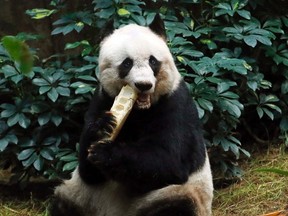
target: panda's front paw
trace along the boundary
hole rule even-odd
[[[112,159],[111,158],[111,150],[110,152],[112,141],[108,140],[100,140],[100,141],[93,143],[88,149],[88,159],[92,164],[100,166],[105,165],[107,166]]]
[[[107,111],[100,117],[95,121],[92,121],[88,123],[88,127],[87,131],[91,141],[94,141],[101,140],[110,136],[110,135],[113,131],[115,128],[117,123],[116,120],[115,116],[109,111]]]

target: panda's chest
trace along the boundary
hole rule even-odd
[[[152,114],[148,114],[144,113],[144,114],[133,115],[133,114],[129,116],[118,136],[118,140],[128,144],[128,143],[132,142],[134,143],[143,138],[148,137],[153,133],[155,129],[153,126],[154,122],[153,121],[153,112]]]

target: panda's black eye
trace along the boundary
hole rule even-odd
[[[128,69],[129,68],[131,68],[133,64],[133,60],[129,58],[126,58],[122,63],[123,66]]]
[[[127,76],[129,72],[133,66],[133,61],[132,59],[127,57],[120,65],[118,69],[119,69],[119,76],[122,80],[125,76]]]
[[[159,71],[161,66],[161,62],[159,62],[152,54],[149,58],[149,64],[154,73],[154,76],[158,76],[157,75]]]
[[[151,65],[155,65],[159,62],[157,60],[154,56],[150,56],[149,60],[149,64]]]

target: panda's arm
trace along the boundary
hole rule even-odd
[[[167,117],[166,113],[162,113],[157,120],[142,128],[147,131],[138,139],[129,143],[115,142],[101,142],[90,147],[91,155],[90,160],[94,162],[96,167],[99,167],[106,176],[122,183],[135,190],[140,190],[144,192],[171,184],[180,184],[185,182],[192,171],[196,171],[204,162],[205,158],[205,151],[201,134],[199,128],[195,128],[193,124],[187,124],[187,120],[193,121],[189,117],[184,115],[180,117],[175,113]],[[136,132],[132,130],[131,136]]]
[[[88,149],[92,142],[101,139],[97,135],[97,131],[101,130],[111,120],[105,115],[104,111],[108,109],[111,105],[113,101],[112,99],[107,97],[100,91],[96,91],[91,102],[88,110],[85,117],[85,125],[83,130],[81,134],[80,142],[79,155],[79,172],[80,176],[86,183],[91,184],[99,183],[105,181],[106,179],[101,171],[96,167],[87,159],[88,153]]]

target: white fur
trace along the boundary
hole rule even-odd
[[[125,193],[122,188],[117,182],[109,181],[106,183],[95,186],[85,184],[79,175],[78,168],[73,173],[71,179],[63,182],[60,186],[56,187],[55,191],[55,195],[65,200],[69,200],[77,205],[81,210],[85,212],[85,216],[125,216],[125,212],[127,212],[129,207],[132,200]]]
[[[211,209],[213,194],[212,176],[211,174],[209,160],[207,156],[204,166],[198,170],[198,172],[191,174],[187,182],[182,185],[172,185],[156,190],[136,199],[131,197],[125,193],[124,189],[117,182],[111,181],[108,182],[103,185],[95,186],[90,186],[84,183],[79,176],[78,169],[74,171],[71,179],[66,181],[55,189],[55,194],[64,199],[69,200],[77,204],[81,209],[85,210],[85,216],[135,216],[138,209],[148,207],[155,201],[167,198],[172,200],[176,197],[188,197],[198,205],[198,216],[211,216]]]
[[[100,76],[99,75],[100,82],[105,90],[111,97],[115,97],[119,92],[123,85],[128,84],[136,89],[135,84],[137,82],[151,83],[152,87],[148,93],[151,94],[151,98],[152,104],[158,101],[158,100],[161,95],[170,94],[178,87],[181,77],[174,63],[173,58],[165,42],[162,38],[151,31],[148,27],[144,27],[133,24],[130,24],[114,31],[112,35],[109,36],[102,42],[99,56]],[[117,67],[128,57],[133,60],[134,64],[130,72],[123,80],[119,78]],[[162,62],[159,77],[155,77],[151,68],[149,65],[149,59],[152,54],[158,61]]]

